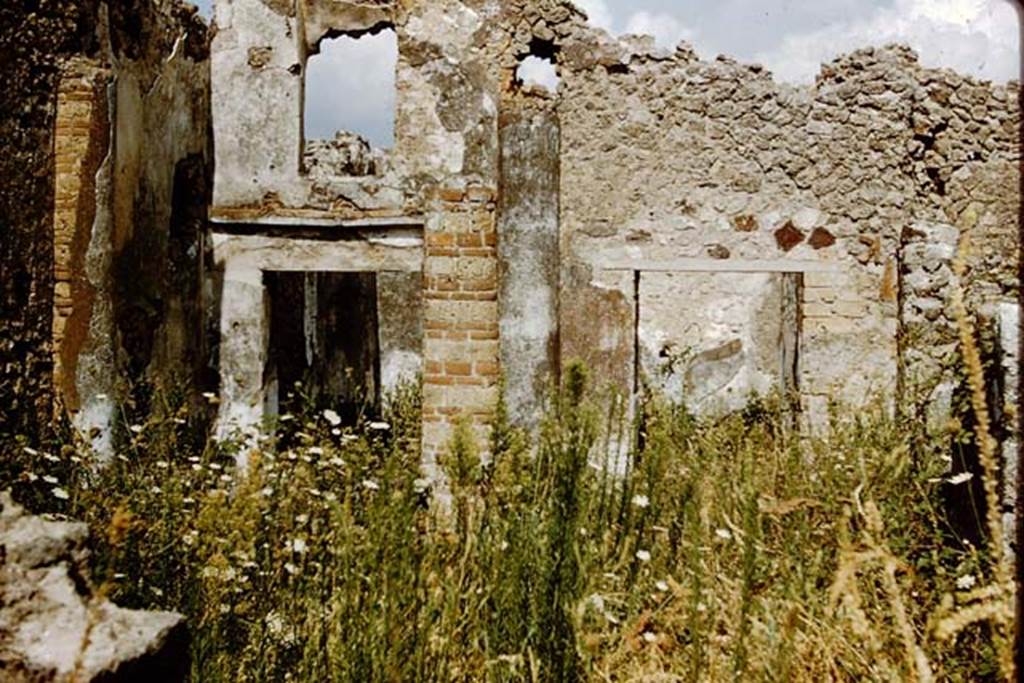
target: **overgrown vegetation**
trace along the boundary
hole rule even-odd
[[[126,426],[131,439],[112,463],[95,469],[86,450],[69,445],[49,452],[23,447],[15,486],[39,508],[58,509],[88,521],[95,534],[97,578],[124,605],[178,609],[187,614],[193,636],[193,681],[484,681],[663,680],[667,681],[1000,680],[999,621],[955,610],[999,575],[989,553],[955,537],[942,512],[939,489],[948,484],[948,437],[916,441],[913,458],[908,453],[908,427],[879,410],[848,416],[819,438],[794,435],[782,410],[764,401],[716,422],[698,421],[680,409],[651,400],[644,411],[639,449],[622,477],[601,466],[615,459],[587,393],[584,371],[572,368],[534,444],[510,427],[499,410],[487,460],[480,458],[467,425],[459,430],[442,465],[449,483],[441,506],[420,473],[418,400],[412,388],[393,398],[386,421],[343,430],[331,410],[302,409],[281,418],[241,471],[230,448],[194,440],[186,412],[153,400],[148,421]]]

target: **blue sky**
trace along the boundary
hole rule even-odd
[[[590,15],[591,23],[614,33],[649,33],[668,48],[683,40],[690,42],[701,56],[708,59],[724,53],[742,61],[761,63],[774,73],[777,80],[798,83],[812,83],[821,63],[858,47],[895,42],[908,43],[921,54],[922,61],[928,66],[948,66],[980,77],[1000,81],[1019,77],[1019,20],[1010,0],[757,0],[591,0],[575,0]],[[374,43],[340,41],[324,49],[323,54],[309,63],[307,130],[308,137],[328,137],[339,125],[363,133],[376,144],[389,145],[393,90],[394,41],[380,35]],[[209,17],[212,0],[197,0],[201,12]],[[345,96],[351,92],[365,93],[359,99]]]

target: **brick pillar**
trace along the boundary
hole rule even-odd
[[[71,411],[78,410],[80,403],[75,380],[78,356],[87,340],[95,290],[86,273],[85,259],[97,213],[96,175],[109,149],[110,127],[107,100],[108,72],[85,60],[75,60],[66,67],[58,89],[55,129],[54,284],[52,335],[54,385],[59,404]]]
[[[457,422],[464,417],[472,424],[482,453],[486,453],[488,428],[497,402],[499,365],[497,283],[498,267],[494,191],[477,188],[464,192],[460,190],[441,190],[427,221],[425,232],[423,430],[424,466],[434,475],[437,456],[446,450]]]

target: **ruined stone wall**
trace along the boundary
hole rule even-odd
[[[584,13],[562,0],[447,0],[398,3],[296,0],[218,0],[213,51],[213,122],[218,154],[211,218],[221,232],[316,231],[335,240],[367,228],[421,231],[423,276],[424,441],[428,455],[442,449],[462,415],[483,429],[495,404],[499,369],[514,420],[536,427],[540,397],[568,359],[584,359],[600,380],[627,398],[651,383],[700,410],[741,405],[752,391],[798,390],[804,412],[814,424],[826,419],[830,400],[860,403],[881,397],[889,404],[922,374],[928,399],[941,399],[953,346],[948,301],[953,256],[971,233],[969,296],[979,310],[1016,298],[1018,122],[1015,87],[976,82],[947,71],[923,69],[906,47],[865,49],[826,65],[811,88],[777,84],[766,70],[724,59],[702,62],[686,44],[673,51],[658,50],[650,38],[615,39],[587,25]],[[302,123],[306,63],[324,37],[373,33],[393,29],[399,45],[394,149],[377,151],[347,132],[331,142],[305,140]],[[527,55],[552,60],[562,80],[555,94],[524,87],[515,71]],[[255,370],[240,393],[254,417],[261,390]],[[256,355],[231,359],[232,368],[253,365]],[[258,275],[246,274],[246,286],[260,288]],[[234,383],[222,367],[222,388]]]
[[[0,436],[18,433],[37,434],[47,422],[51,381],[50,318],[53,296],[52,213],[54,187],[53,130],[60,59],[95,48],[93,2],[43,3],[35,13],[28,13],[19,5],[6,3],[0,9],[0,41],[5,87],[0,90],[0,139],[4,139],[4,154],[0,156],[0,343]]]
[[[799,385],[806,410],[822,416],[830,398],[860,403],[874,395],[894,396],[900,352],[939,360],[949,349],[936,348],[934,339],[913,342],[906,332],[924,315],[930,328],[949,325],[947,303],[928,294],[941,285],[959,240],[963,212],[971,204],[981,217],[974,232],[970,289],[977,302],[1016,298],[1018,115],[1013,87],[977,83],[949,72],[924,70],[906,48],[865,49],[827,65],[813,88],[778,86],[764,70],[723,59],[704,63],[684,46],[670,54],[643,40],[610,41],[595,35],[565,44],[559,110],[562,134],[561,228],[563,249],[562,354],[584,357],[629,391],[633,363],[647,355],[672,359],[674,340],[690,338],[699,362],[708,351],[726,365],[742,355],[755,362],[758,350],[728,345],[743,335],[724,316],[747,296],[762,296],[763,286],[731,294],[720,273],[801,272]],[[719,297],[719,311],[703,324],[687,297],[656,282],[664,270],[703,273],[690,286],[690,297]],[[654,326],[641,323],[636,340],[624,333],[647,297],[677,302]],[[943,226],[944,241],[929,235],[922,254],[903,247],[921,223]],[[746,391],[751,383],[722,381],[712,389]],[[777,312],[777,302],[769,295],[764,304]],[[597,319],[600,329],[587,329],[585,322]]]
[[[304,231],[328,240],[357,238],[360,230],[371,224],[386,243],[419,252],[422,328],[411,331],[414,321],[381,326],[381,349],[392,347],[395,339],[421,336],[424,407],[424,445],[429,458],[444,448],[458,419],[466,418],[482,434],[497,398],[498,351],[496,199],[498,184],[497,124],[500,72],[496,57],[504,42],[498,3],[457,1],[392,3],[219,0],[215,6],[216,36],[213,43],[213,121],[217,158],[211,218],[225,245],[221,264],[230,280],[242,253],[230,247],[233,231],[266,234],[274,230]],[[394,148],[375,151],[347,132],[331,142],[305,140],[302,124],[306,63],[324,37],[393,30],[399,47]],[[235,368],[258,366],[262,346],[259,338],[231,344],[230,359],[221,367],[223,403],[220,432],[251,428],[258,420],[267,391],[255,370],[240,384]],[[261,315],[255,303],[262,288],[258,272],[237,278],[238,298],[231,311],[251,306],[250,315]],[[380,262],[321,262],[318,267],[386,272]],[[306,261],[297,252],[288,260],[288,241],[283,241],[284,263],[299,269]],[[400,376],[390,371],[383,377],[393,384]],[[417,367],[407,357],[404,368]],[[406,235],[417,231],[420,242]]]
[[[5,137],[2,267],[4,271],[2,392],[5,408],[0,431],[39,433],[55,416],[53,404],[68,409],[85,432],[95,426],[109,434],[115,400],[125,398],[129,386],[158,369],[200,365],[194,347],[196,321],[205,209],[209,109],[205,26],[192,8],[171,0],[159,2],[122,0],[114,2],[41,3],[38,11],[4,9],[3,39],[10,41],[12,83],[4,92],[2,124],[12,130]]]

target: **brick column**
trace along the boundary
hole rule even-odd
[[[54,285],[52,336],[54,385],[59,404],[74,412],[80,404],[75,379],[78,355],[87,340],[95,290],[86,273],[85,259],[97,213],[96,175],[109,149],[110,135],[106,88],[110,73],[85,60],[75,60],[68,65],[59,86],[55,124]]]
[[[483,187],[468,190],[441,190],[425,227],[423,431],[424,465],[432,475],[437,456],[446,450],[457,422],[465,417],[472,424],[482,453],[486,452],[488,428],[497,402],[499,365],[497,284],[498,266],[494,192]]]

